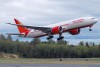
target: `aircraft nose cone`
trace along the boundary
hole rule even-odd
[[[95,24],[98,20],[99,19],[94,19]]]

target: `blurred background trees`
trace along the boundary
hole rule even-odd
[[[93,42],[86,42],[82,41],[77,45],[73,45],[72,43],[70,46],[68,42],[64,40],[55,42],[54,40],[44,41],[42,41],[38,38],[31,39],[33,40],[31,42],[27,42],[19,41],[18,39],[14,41],[10,35],[9,34],[6,38],[4,35],[0,35],[0,52],[6,53],[10,53],[19,55],[20,57],[29,58],[90,58],[94,57],[92,58],[96,57],[94,58],[99,57],[100,59],[100,44],[96,44]]]

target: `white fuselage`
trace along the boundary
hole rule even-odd
[[[82,28],[86,27],[91,26],[97,22],[97,21],[98,20],[93,17],[84,17],[80,18],[71,20],[58,23],[45,26],[42,27],[47,27],[52,28],[58,26],[62,26],[60,27],[64,28],[64,30],[76,29],[77,28]],[[44,36],[47,34],[41,31],[37,30],[32,29],[34,30],[32,30],[28,33],[26,37],[33,37],[31,38]]]

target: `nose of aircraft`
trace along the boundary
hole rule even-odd
[[[98,19],[94,18],[92,18],[93,23],[97,23]]]
[[[94,23],[97,23],[98,21],[98,19],[94,19]]]

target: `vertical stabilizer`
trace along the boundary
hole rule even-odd
[[[20,33],[24,33],[30,31],[26,28],[21,26],[17,26],[18,29]],[[20,20],[14,19],[14,20],[16,24],[24,25],[19,21]]]

